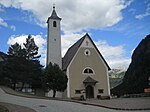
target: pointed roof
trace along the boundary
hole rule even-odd
[[[57,16],[57,14],[55,10],[55,6],[53,6],[53,10],[51,15],[48,19],[47,21],[48,23],[49,19],[54,19],[61,20],[61,18]]]
[[[97,81],[89,76],[83,81],[84,84],[89,83],[94,83],[94,84],[98,82],[99,81]]]
[[[71,61],[75,55],[80,46],[86,37],[88,37],[96,49],[102,59],[106,65],[109,71],[110,70],[111,70],[109,66],[105,60],[102,55],[99,51],[98,49],[88,34],[87,32],[84,36],[73,45],[70,47],[62,60],[62,69],[65,70],[66,70]]]

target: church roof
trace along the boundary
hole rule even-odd
[[[86,37],[88,37],[94,46],[101,57],[104,62],[108,68],[108,70],[111,70],[109,66],[101,54],[92,40],[88,34],[87,32],[86,35],[85,35],[73,45],[70,47],[62,60],[62,69],[65,70],[66,70],[71,61],[75,55],[80,46]]]
[[[49,19],[54,19],[61,20],[61,18],[57,16],[57,14],[55,10],[55,6],[53,6],[53,10],[51,15],[48,19],[47,21],[48,23]]]
[[[99,82],[89,76],[82,82],[85,83],[96,83]]]

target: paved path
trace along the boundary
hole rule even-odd
[[[108,100],[102,100],[92,99],[84,101],[80,101],[68,99],[64,99],[56,98],[55,99],[48,97],[35,96],[35,95],[24,94],[13,90],[10,88],[2,86],[0,86],[0,88],[2,88],[5,92],[6,93],[17,96],[25,97],[30,98],[44,99],[51,100],[49,99],[57,100],[73,102],[84,104],[92,105],[100,107],[104,107],[106,108],[118,110],[150,110],[150,97],[146,97],[134,98],[120,98]]]
[[[8,103],[0,102],[0,106],[1,105],[7,108],[9,112],[37,112],[35,110],[22,106],[17,105]]]
[[[141,97],[137,98],[120,98],[108,100],[104,100],[90,99],[85,101],[91,103],[98,105],[97,104],[105,107],[122,109],[126,109],[131,110],[129,109],[134,110],[149,110],[150,112],[150,97]]]
[[[94,106],[86,105],[70,102],[62,101],[48,100],[44,99],[28,98],[16,96],[7,94],[0,88],[0,102],[10,103],[23,106],[31,108],[37,111],[38,112],[117,112],[117,110],[112,110],[99,107]],[[150,112],[148,111],[142,111],[145,112]],[[120,111],[123,112],[127,112],[125,111]],[[138,112],[142,112],[140,111],[135,111]]]

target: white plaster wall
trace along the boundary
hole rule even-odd
[[[60,20],[55,20],[49,19],[48,24],[48,37],[47,41],[48,39],[47,45],[48,43],[47,48],[47,64],[51,62],[54,63],[58,64],[60,68],[62,68],[62,64],[61,49],[61,40],[60,31],[61,33],[60,28]],[[53,27],[53,21],[56,21],[57,23],[57,27]]]

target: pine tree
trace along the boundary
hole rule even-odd
[[[7,61],[6,62],[5,66],[2,68],[5,68],[4,72],[2,73],[6,74],[7,78],[9,78],[13,84],[13,89],[15,89],[15,87],[16,83],[21,82],[22,82],[22,86],[21,88],[22,90],[25,83],[31,84],[35,89],[36,87],[41,85],[40,79],[41,71],[42,67],[43,67],[37,59],[41,56],[38,55],[37,57],[38,52],[38,48],[34,41],[34,37],[33,39],[31,36],[30,34],[26,40],[26,43],[24,43],[25,48],[22,48],[18,43],[14,43],[16,44],[10,46],[8,51],[9,57]]]
[[[20,45],[16,42],[15,44],[10,46],[8,50],[8,54],[11,56],[20,57],[25,57],[26,56],[26,52],[24,48],[22,49],[21,45]]]
[[[59,67],[57,64],[48,63],[50,64],[46,67],[44,77],[44,82],[47,89],[52,90],[53,90],[53,97],[55,97],[56,93],[56,91],[60,91],[62,92],[66,89],[67,85],[68,78],[67,77],[64,73]]]
[[[28,38],[26,39],[26,43],[24,43],[25,48],[26,52],[26,59],[31,60],[36,59],[42,57],[40,55],[36,55],[38,54],[38,50],[39,48],[35,43],[34,38],[31,37],[31,35],[28,35]]]

